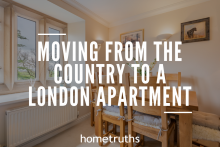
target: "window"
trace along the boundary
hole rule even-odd
[[[60,43],[60,37],[59,35],[49,35],[49,44],[50,48],[49,50],[50,56],[49,54],[50,59],[49,57],[48,70],[49,78],[53,78],[54,76],[54,67],[56,64],[60,64],[60,60],[58,61],[53,61],[52,56],[52,43],[55,42],[55,41]],[[48,31],[49,33],[50,34],[60,34],[60,31],[53,28],[49,27]],[[58,71],[58,76],[60,76],[60,74]]]
[[[36,21],[31,20],[20,16],[17,16],[17,81],[28,80],[32,78],[32,79],[36,79],[37,75],[36,70],[37,72],[36,65]]]
[[[45,41],[49,41],[49,36],[38,34],[57,33],[67,33],[67,23],[37,11],[33,11],[27,7],[18,5],[13,3],[9,7],[5,7],[4,14],[4,33],[4,44],[5,44],[3,53],[4,59],[4,84],[0,84],[0,94],[11,93],[8,91],[12,91],[12,93],[19,91],[26,91],[30,90],[26,87],[30,86],[30,79],[36,79],[35,88],[41,86],[55,86],[56,84],[53,80],[54,73],[53,69],[55,64],[52,60],[48,61],[38,61],[38,42],[40,41],[44,43]],[[50,44],[54,41],[68,41],[67,36],[64,37],[60,36],[51,35],[50,40]],[[63,55],[61,52],[61,58],[57,63],[62,65],[67,63],[63,61]],[[59,76],[63,76],[63,70],[57,75]],[[50,77],[49,74],[48,69],[50,69]],[[47,67],[50,63],[50,68]]]
[[[47,23],[47,32],[50,34],[55,34],[53,35],[48,35],[47,41],[48,39],[49,43],[49,62],[47,62],[47,80],[54,80],[54,68],[56,64],[61,64],[62,66],[63,62],[63,55],[61,49],[61,45],[60,47],[60,59],[58,61],[54,61],[52,58],[52,46],[53,42],[59,42],[61,44],[61,43],[63,39],[61,35],[56,35],[59,34],[63,33],[63,29],[57,26],[52,25]],[[57,76],[59,77],[63,75],[63,72],[61,71],[59,71]],[[57,57],[56,53],[55,56]]]

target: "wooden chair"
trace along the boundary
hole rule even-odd
[[[98,136],[102,138],[110,135],[113,137],[117,137],[115,133],[116,133],[116,126],[117,124],[120,128],[120,141],[124,143],[120,143],[120,147],[124,147],[125,145],[124,137],[125,135],[125,118],[124,105],[122,102],[121,106],[119,106],[120,113],[119,116],[115,116],[108,114],[104,113],[103,110],[103,105],[101,102],[100,106],[95,106],[98,108],[97,111],[97,116],[98,124],[102,124],[104,122],[102,121],[108,122],[114,124],[113,127],[113,129],[107,132],[106,131],[104,135],[103,132],[103,126],[101,125],[97,125],[99,126],[98,131]],[[104,88],[105,98],[105,102],[108,103],[108,91],[107,89],[109,85],[113,86],[112,85],[113,84],[108,84],[104,83],[105,87]],[[116,89],[116,91],[119,92],[120,86],[121,86],[118,81],[119,80],[118,76],[114,76],[115,82],[117,79],[117,82],[113,85]],[[117,93],[115,97],[115,98],[112,99],[111,104],[116,106],[118,105],[118,101],[119,97],[118,93]],[[100,139],[99,141],[99,145],[102,146],[103,144],[103,143]],[[96,82],[99,83],[98,80],[98,75],[96,75]],[[98,93],[98,88],[97,91]]]
[[[194,139],[193,138],[192,147],[220,147],[220,143],[206,140]]]
[[[94,83],[90,83],[92,82],[90,80],[89,85],[90,99],[90,103],[91,117],[91,126],[94,126],[95,124],[94,116],[95,104],[95,94],[94,90],[96,90],[97,86],[96,79],[96,75],[94,78]],[[98,72],[97,73],[98,75]]]
[[[97,86],[96,77],[95,75],[94,79],[94,83],[91,83],[91,81],[89,82],[90,94],[90,103],[91,117],[91,126],[94,126],[95,124],[94,116],[96,115],[94,114],[95,108],[95,102],[96,92],[95,92],[98,86],[102,86],[99,84]],[[104,122],[104,125],[103,125],[105,129],[106,132],[108,132],[108,122]],[[98,73],[99,72],[95,73],[98,74]],[[104,75],[103,72],[102,75]],[[104,86],[106,85],[101,85]]]
[[[96,80],[96,76],[94,76],[94,83],[91,83],[91,81],[89,81],[90,97],[90,103],[91,117],[91,126],[94,126],[95,123],[94,118],[95,102],[95,100],[96,92],[95,92],[97,88],[97,86],[102,86],[106,86],[104,85],[99,84],[97,85]],[[103,72],[102,75],[104,76]],[[99,74],[98,71],[97,74]]]
[[[145,97],[145,106],[141,106],[142,102],[140,97],[137,97],[137,102],[138,106],[128,106],[128,121],[129,119],[128,123],[128,133],[131,137],[133,132],[133,131],[145,136],[147,136],[156,140],[158,140],[162,143],[162,147],[168,147],[168,142],[170,141],[170,146],[173,147],[174,145],[174,135],[175,123],[173,120],[168,126],[168,115],[163,112],[166,111],[166,107],[163,106],[149,106],[149,96],[148,98],[146,94]],[[161,126],[158,126],[158,128],[154,128],[149,126],[145,126],[137,123],[133,117],[133,110],[143,113],[143,114],[147,114],[155,116],[160,116],[161,118]],[[160,86],[161,90],[160,96],[161,95],[160,101],[161,99],[161,105],[163,104],[162,93],[163,95],[163,87],[164,85],[162,83],[158,84],[156,84],[157,77],[151,76],[148,84],[143,84],[140,76],[137,77],[137,84],[134,84],[134,77],[130,77],[126,72],[125,76],[126,80],[126,89],[129,89],[129,86],[133,86],[139,89],[139,86],[152,86],[156,88],[156,86]],[[141,141],[135,146],[143,145],[144,139],[142,135],[141,137]],[[133,147],[133,141],[128,144],[129,147]],[[127,91],[127,95],[129,95],[128,90]],[[169,139],[170,136],[170,140],[167,139]]]
[[[172,81],[177,81],[177,83],[178,85],[176,86],[181,86],[181,72],[176,73],[178,74],[173,74],[167,73],[165,74],[166,84],[167,86],[171,85],[169,83]]]
[[[193,111],[193,119],[192,123],[193,125],[192,129],[193,128],[192,132],[193,142],[192,142],[194,146],[207,147],[219,147],[220,139],[220,116],[213,114],[197,111]],[[211,131],[213,134],[213,136],[209,136],[212,135],[211,133]],[[208,134],[210,135],[207,135]]]

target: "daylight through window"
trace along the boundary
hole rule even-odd
[[[36,77],[36,22],[19,16],[17,18],[17,79],[18,81],[21,80],[35,79]]]
[[[52,56],[52,43],[55,42],[55,41],[60,43],[60,36],[58,35],[50,35],[49,38],[49,42],[50,46],[49,44],[50,48],[49,51],[50,55],[48,68],[49,74],[49,78],[53,78],[54,76],[54,69],[55,65],[60,63],[60,60],[56,61],[53,61]],[[49,34],[60,34],[60,31],[52,28],[49,28]],[[61,74],[58,72],[59,75],[58,76]],[[57,56],[56,54],[55,56]]]

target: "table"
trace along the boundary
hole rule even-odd
[[[186,113],[188,114],[180,113],[171,113],[174,112],[187,112],[198,111],[198,102],[197,98],[196,93],[195,91],[189,91],[189,106],[186,106],[185,96],[185,92],[182,90],[181,94],[182,100],[182,105],[180,106],[173,106],[167,107],[167,112],[171,112],[170,113],[179,115],[179,138],[178,147],[192,147],[192,113]],[[167,102],[172,102],[172,91],[170,91],[168,92],[170,96],[167,100]]]
[[[178,106],[176,102],[176,106],[172,106],[173,105],[173,101],[172,99],[173,95],[172,94],[172,90],[168,90],[167,93],[169,96],[169,98],[167,98],[167,103],[170,103],[171,106],[170,106],[166,107],[166,112],[168,112],[171,114],[179,115],[179,136],[178,147],[192,147],[192,113],[180,113],[183,112],[187,112],[198,111],[198,102],[197,98],[196,93],[195,91],[189,91],[189,106],[186,106],[186,98],[185,100],[186,95],[184,90],[181,91],[181,106]]]
[[[180,106],[172,106],[172,91],[170,90],[166,93],[169,94],[169,98],[167,98],[167,102],[171,103],[171,106],[167,107],[166,108],[166,112],[170,112],[168,113],[179,115],[179,142],[178,146],[181,147],[192,147],[192,113],[188,113],[186,114],[180,112],[187,112],[198,111],[198,103],[196,93],[195,91],[189,91],[189,106],[186,106],[185,95],[185,91],[182,90],[181,92],[181,96],[182,100],[181,101],[182,105]],[[96,135],[98,135],[97,132],[99,124],[96,123],[95,127],[96,133]],[[95,110],[97,110],[96,108]]]

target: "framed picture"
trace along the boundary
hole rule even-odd
[[[205,41],[210,40],[210,19],[209,17],[207,18],[201,19],[187,22],[183,23],[181,23],[181,39],[182,43],[189,43],[194,42]]]
[[[139,30],[128,32],[121,34],[120,35],[120,43],[121,41],[123,45],[123,49],[124,51],[126,42],[130,41],[131,42],[132,42],[134,50],[136,46],[136,42],[140,42],[141,45],[144,39],[144,29],[140,29],[142,30]]]

